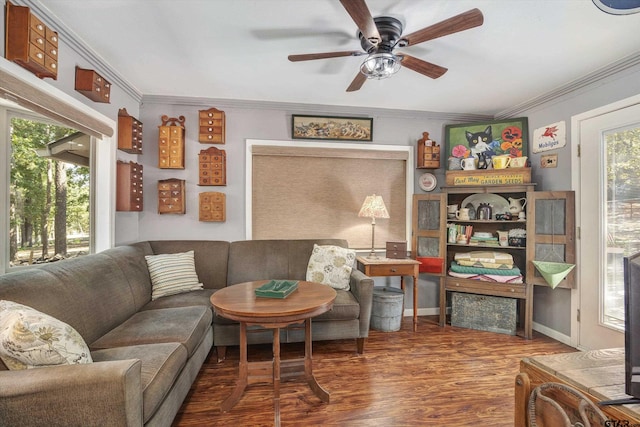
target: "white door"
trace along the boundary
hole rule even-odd
[[[582,121],[579,128],[580,134],[580,231],[578,267],[579,305],[580,315],[578,345],[581,349],[598,349],[624,346],[624,321],[623,256],[629,255],[640,250],[640,104],[613,111]]]

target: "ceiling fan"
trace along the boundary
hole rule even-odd
[[[381,79],[389,77],[399,70],[403,66],[431,78],[435,79],[441,76],[446,72],[447,68],[425,61],[404,53],[394,53],[394,48],[412,46],[427,41],[482,25],[484,19],[481,11],[476,8],[450,18],[407,35],[402,35],[403,28],[402,24],[398,19],[388,16],[382,16],[373,18],[364,0],[339,0],[359,29],[358,34],[363,51],[345,51],[305,54],[289,55],[288,59],[293,62],[340,57],[368,55],[362,64],[359,72],[349,86],[347,92],[358,91],[367,79],[372,78]]]

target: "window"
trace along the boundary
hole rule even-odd
[[[17,116],[10,119],[11,154],[9,196],[9,266],[15,266],[54,261],[72,256],[84,255],[90,252],[91,209],[90,180],[91,138],[79,132],[53,123]]]

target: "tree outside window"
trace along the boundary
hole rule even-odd
[[[72,141],[64,142],[69,146],[60,148],[54,153],[51,149],[52,143],[63,140],[77,132],[72,129],[20,118],[13,118],[11,122],[11,138],[12,146],[10,200],[10,265],[20,265],[53,261],[71,256],[88,253],[90,225],[90,173],[88,158],[89,148]],[[80,156],[69,154],[70,161],[64,156],[74,151],[74,144]]]

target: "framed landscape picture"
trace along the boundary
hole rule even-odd
[[[446,153],[449,158],[463,158],[484,156],[488,161],[492,156],[507,155],[514,157],[527,156],[529,138],[527,117],[463,124],[445,125],[445,132]]]
[[[299,139],[343,140],[348,141],[372,141],[372,135],[373,131],[372,127],[373,119],[369,118],[335,117],[300,115],[292,115],[292,139]]]

